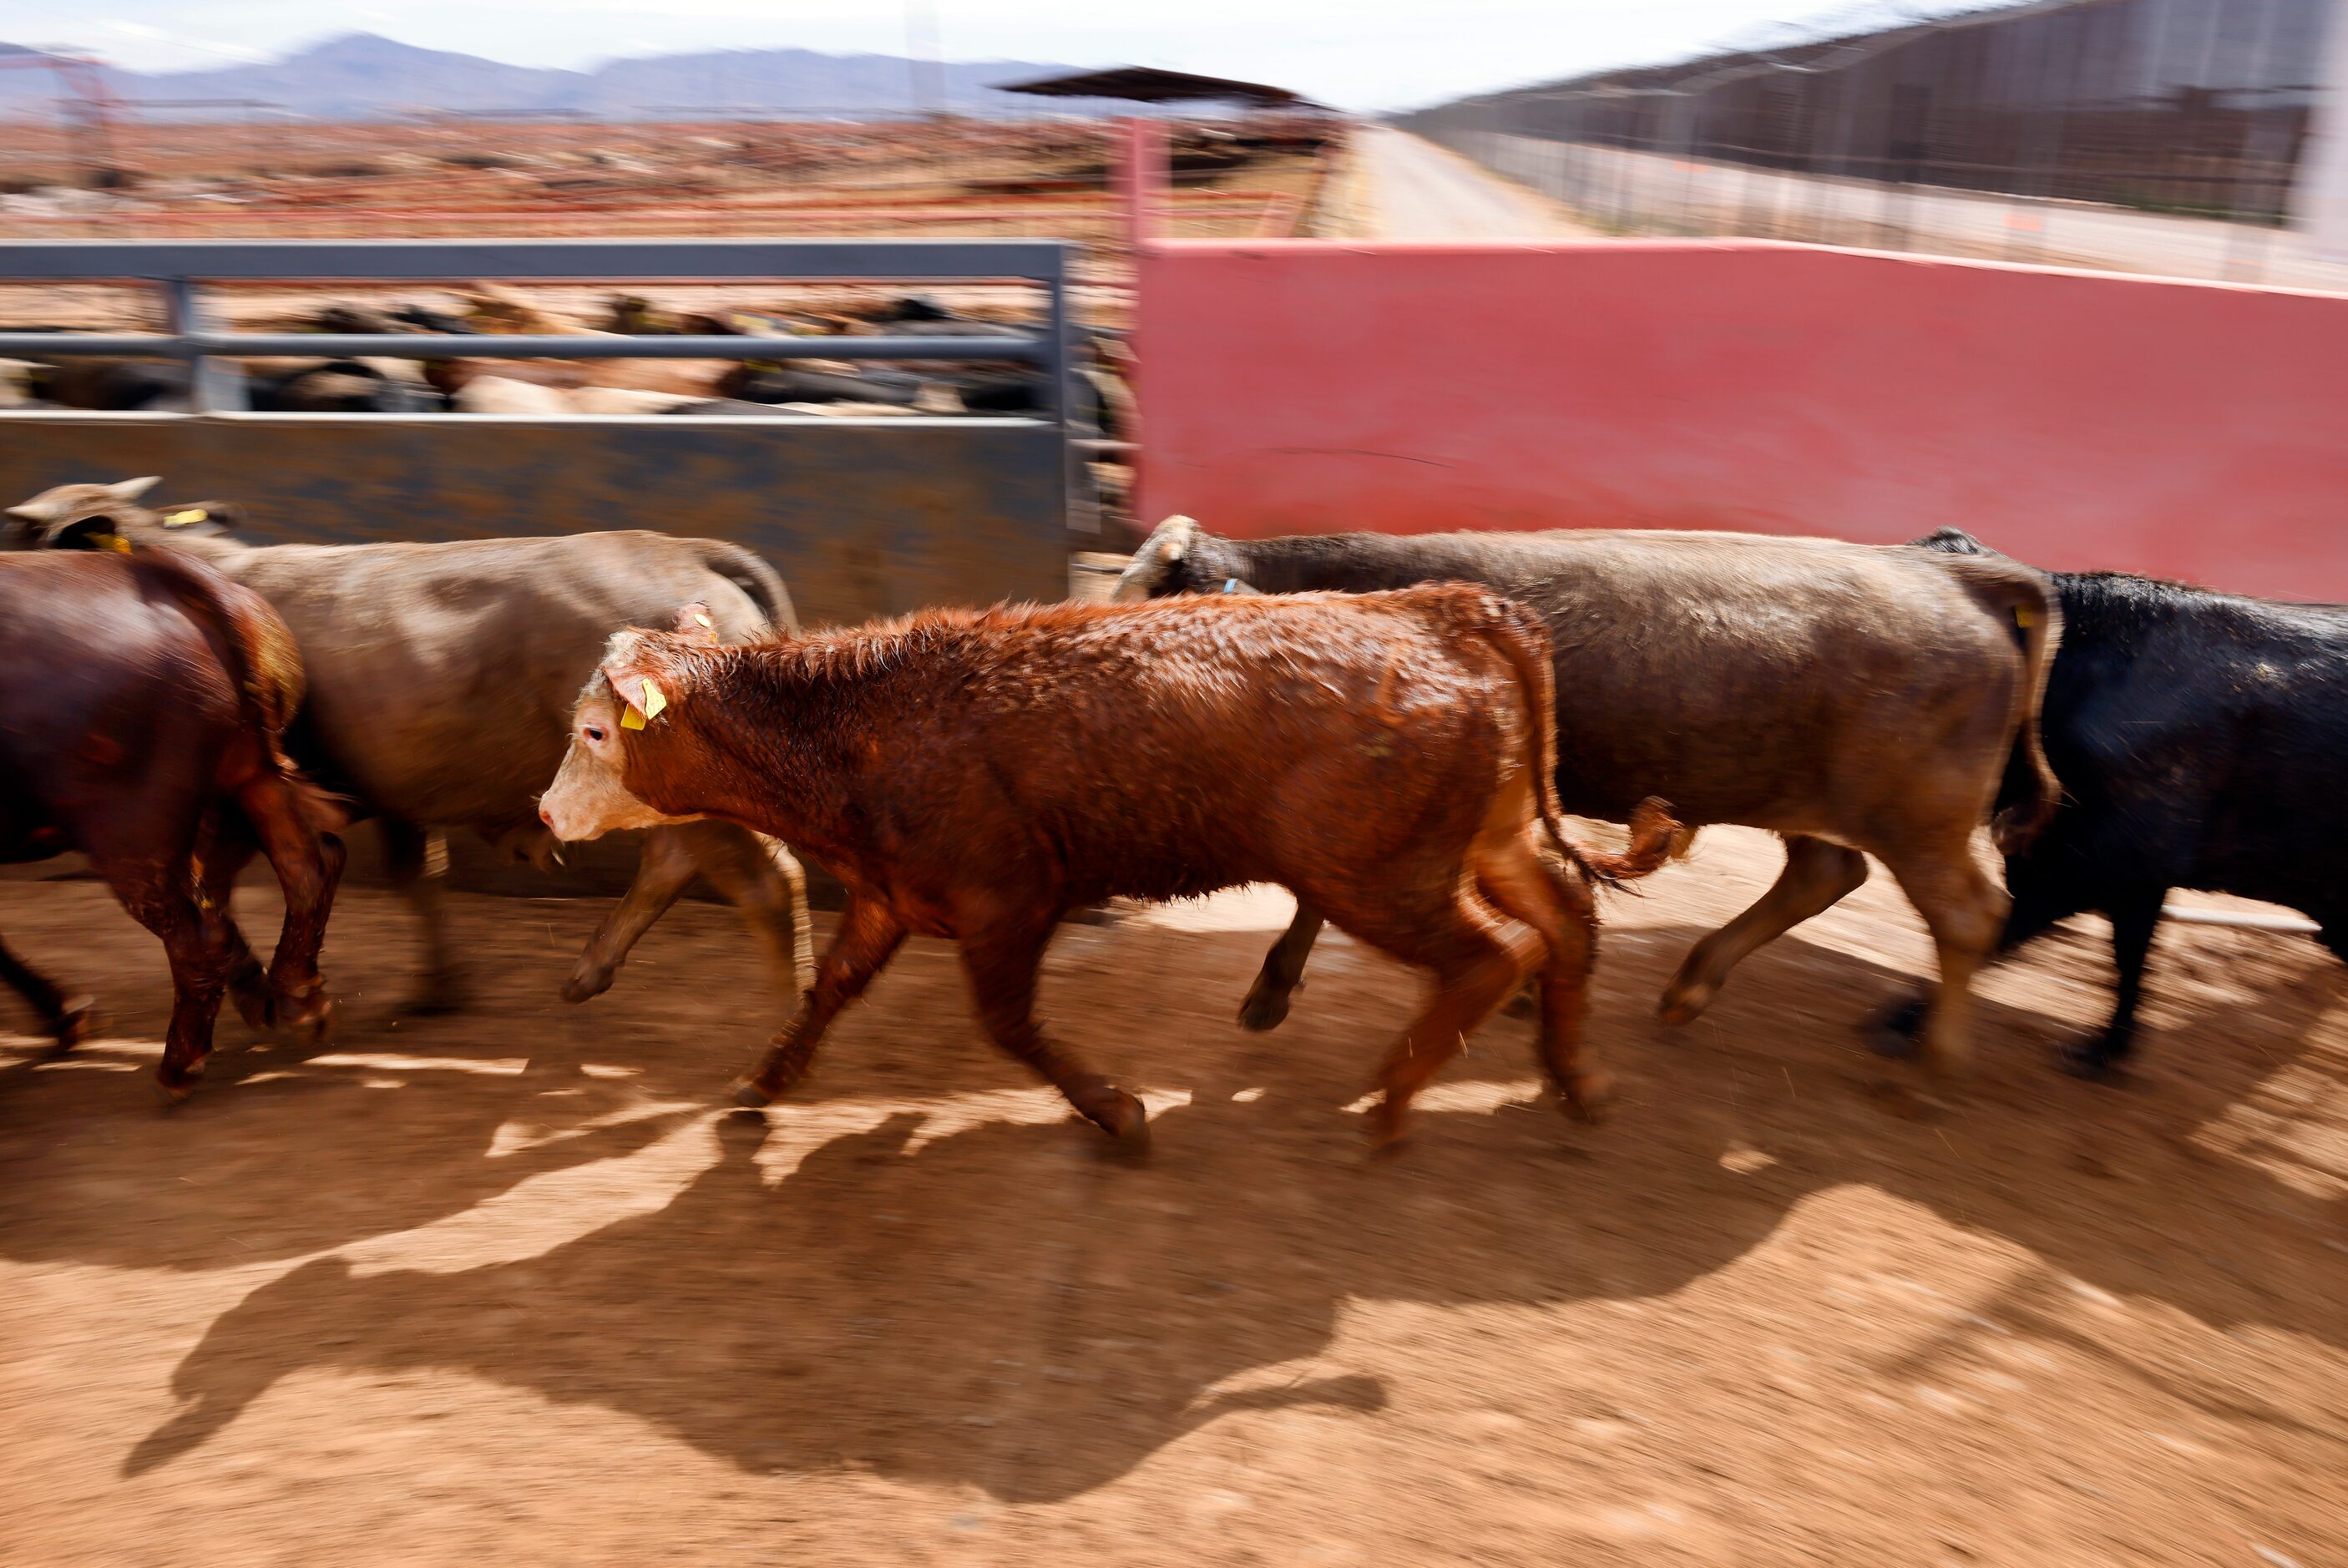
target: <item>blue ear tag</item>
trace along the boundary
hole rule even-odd
[[[1238,581],[1237,577],[1228,578],[1222,589],[1222,593],[1231,594],[1236,592],[1238,585]]]

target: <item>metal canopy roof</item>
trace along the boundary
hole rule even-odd
[[[1153,103],[1232,101],[1270,108],[1320,108],[1298,93],[1271,86],[1150,67],[1121,67],[1001,85],[995,90],[1047,97],[1123,99]]]

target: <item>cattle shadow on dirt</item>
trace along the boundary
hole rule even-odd
[[[1113,1480],[1166,1445],[1237,1409],[1292,1407],[1352,1420],[1384,1405],[1385,1369],[1329,1358],[1354,1300],[1539,1305],[1664,1296],[1744,1257],[1812,1194],[1861,1183],[2013,1243],[2096,1289],[2159,1301],[2211,1326],[2260,1325],[2348,1346],[2348,1258],[2320,1244],[2342,1213],[2247,1161],[2194,1151],[2192,1134],[2304,1054],[2292,1048],[2342,995],[2335,965],[2310,947],[2301,985],[2277,991],[2242,1030],[2205,1016],[2146,1040],[2166,1065],[2133,1090],[2079,1084],[2055,1075],[2038,1048],[2050,1021],[2033,1012],[1985,1007],[1982,1081],[1951,1115],[1919,1121],[1888,1114],[1870,1087],[1888,1075],[1835,1019],[1899,993],[1907,975],[1791,938],[1752,962],[1705,1026],[1668,1035],[1637,1017],[1688,932],[1663,931],[1604,987],[1599,1022],[1628,1087],[1617,1123],[1594,1131],[1570,1126],[1541,1102],[1430,1112],[1399,1159],[1366,1160],[1360,1118],[1340,1109],[1371,1047],[1311,1037],[1193,1072],[1163,1061],[1152,1081],[1191,1084],[1192,1100],[1159,1114],[1153,1161],[1138,1168],[1102,1159],[1081,1126],[991,1121],[924,1140],[924,1117],[909,1111],[819,1144],[777,1181],[759,1162],[793,1112],[715,1117],[715,1159],[666,1204],[525,1259],[449,1273],[358,1270],[345,1258],[318,1258],[261,1287],[215,1322],[173,1375],[181,1409],[128,1449],[127,1472],[161,1466],[207,1441],[283,1377],[315,1367],[376,1375],[431,1367],[629,1414],[752,1473],[857,1468],[924,1483],[971,1484],[1009,1502],[1062,1500]],[[1499,1025],[1451,1084],[1522,1073],[1522,1026]]]

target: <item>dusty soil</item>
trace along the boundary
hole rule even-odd
[[[1675,1033],[1650,1021],[1653,997],[1690,936],[1754,892],[1773,867],[1766,842],[1715,832],[1640,897],[1611,900],[1594,1023],[1628,1089],[1608,1126],[1572,1126],[1537,1100],[1524,1022],[1495,1020],[1431,1096],[1417,1140],[1395,1160],[1365,1161],[1354,1099],[1417,981],[1359,947],[1325,944],[1282,1031],[1251,1037],[1231,1019],[1282,899],[1251,895],[1062,934],[1045,991],[1062,1036],[1148,1088],[1159,1136],[1147,1165],[1124,1165],[978,1040],[949,950],[918,941],[846,1021],[804,1093],[766,1116],[713,1109],[778,1014],[728,911],[681,905],[605,998],[569,1010],[553,995],[601,903],[457,897],[455,917],[484,975],[481,1009],[460,1019],[400,1019],[413,933],[384,893],[347,893],[326,953],[345,1028],[323,1055],[253,1046],[235,1023],[199,1097],[167,1115],[147,1088],[166,999],[160,953],[93,882],[0,883],[0,930],[38,961],[101,989],[113,1025],[76,1059],[36,1061],[25,1035],[0,1036],[0,1562],[11,1564],[843,1563],[2337,1563],[2348,1553],[2348,1098],[2343,972],[2306,939],[2171,925],[2161,942],[2144,1063],[2124,1088],[2087,1087],[2051,1071],[2044,1045],[2101,1016],[2106,954],[2085,926],[1993,978],[1976,1083],[1946,1114],[1901,1117],[1852,1026],[1926,967],[1919,926],[1884,879],[1747,964],[1705,1020]],[[270,902],[248,891],[248,927],[273,930]]]
[[[92,170],[53,124],[0,118],[0,233],[15,238],[355,237],[699,235],[1057,236],[1081,242],[1093,264],[1118,265],[1123,219],[1109,174],[1120,135],[1112,122],[1050,118],[1019,120],[639,123],[449,120],[283,125],[166,122],[118,125],[113,163],[132,175],[127,189],[86,191]],[[1296,234],[1320,179],[1315,153],[1295,144],[1255,147],[1245,160],[1217,170],[1185,169],[1161,207],[1177,232],[1191,238]]]

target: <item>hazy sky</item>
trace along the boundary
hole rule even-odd
[[[0,0],[0,41],[77,46],[134,69],[189,69],[278,55],[332,34],[358,30],[520,64],[579,67],[615,56],[738,47],[800,46],[833,52],[905,53],[908,3],[932,9],[943,54],[956,59],[1016,58],[1091,65],[1138,63],[1280,83],[1351,108],[1390,108],[1616,64],[1668,57],[1766,24],[1835,6],[1835,0],[386,0],[373,5],[304,0]]]

